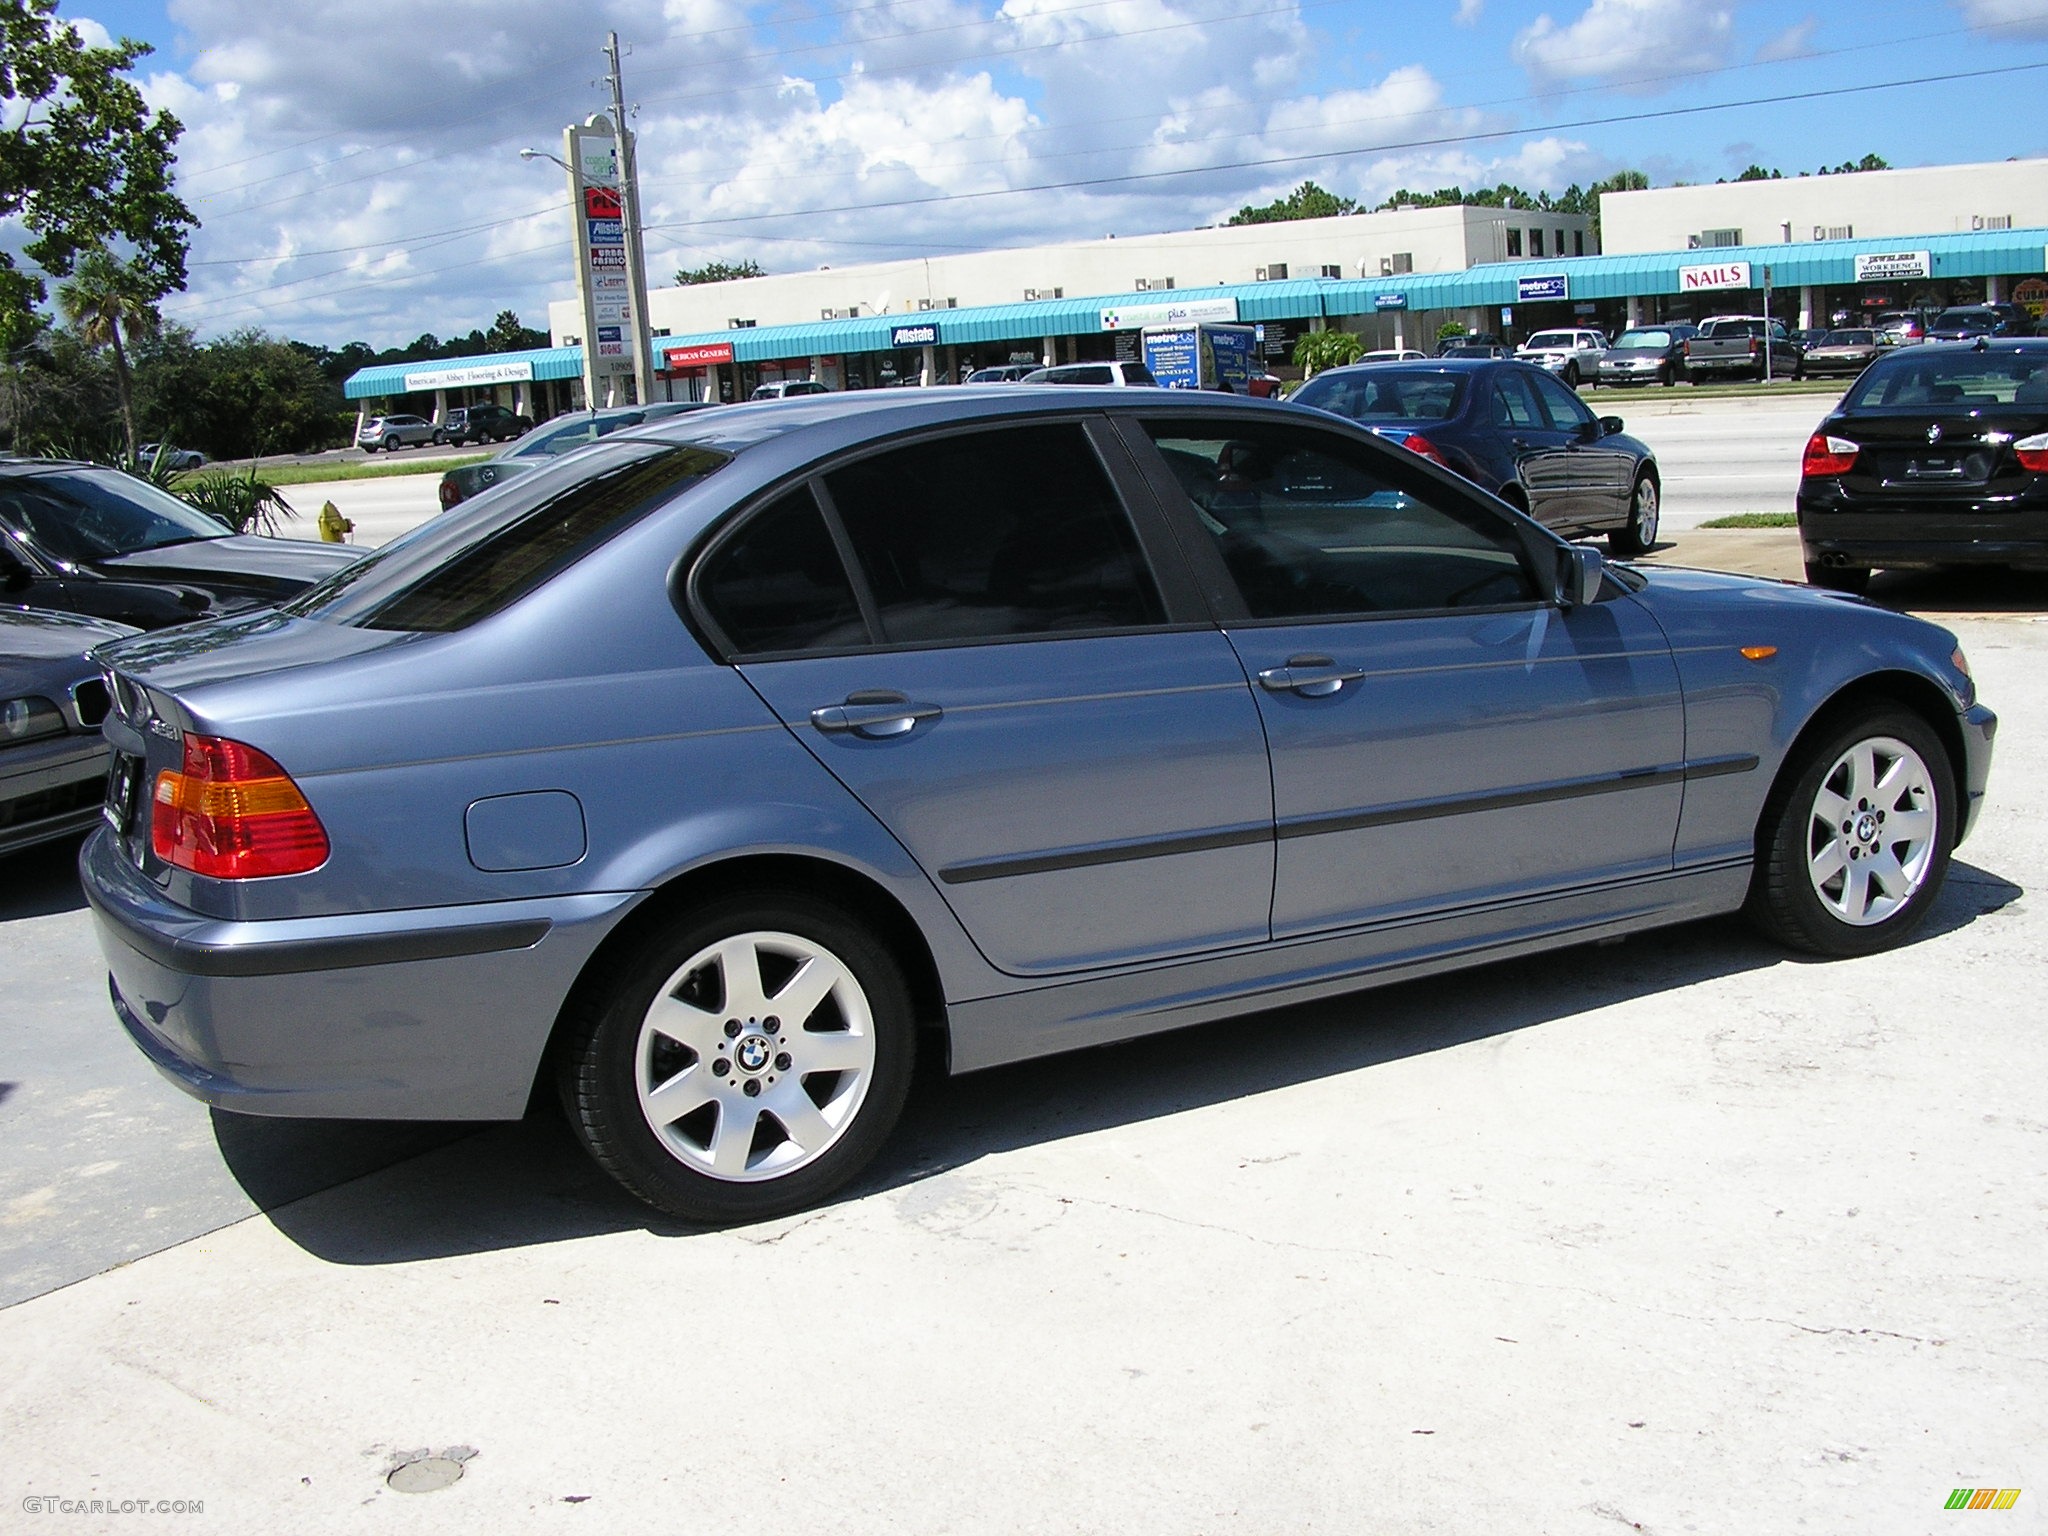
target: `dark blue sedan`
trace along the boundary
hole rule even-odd
[[[545,1082],[599,1162],[645,1200],[691,1220],[748,1220],[818,1200],[858,1171],[891,1132],[919,1056],[962,1072],[1743,908],[1767,934],[1820,955],[1862,955],[1905,941],[1926,916],[1985,790],[1993,725],[1950,633],[1858,600],[1750,578],[1608,565],[1423,457],[1329,414],[1220,394],[1049,388],[868,392],[703,411],[597,441],[418,528],[280,609],[102,647],[117,699],[108,822],[81,857],[121,1026],[169,1078],[209,1104],[250,1114],[515,1119]]]
[[[1571,537],[1603,532],[1616,555],[1635,556],[1655,547],[1660,516],[1661,479],[1649,447],[1625,433],[1619,417],[1596,417],[1570,388],[1541,368],[1518,362],[1444,358],[1428,363],[1363,363],[1322,372],[1294,393],[1292,401],[1343,416],[1480,485],[1548,527]]]

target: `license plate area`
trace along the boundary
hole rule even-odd
[[[141,758],[132,754],[116,751],[109,768],[103,816],[116,833],[125,838],[132,832],[136,819],[144,765]]]

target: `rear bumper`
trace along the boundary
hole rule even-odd
[[[1798,495],[1797,510],[1802,549],[1807,563],[1895,568],[1928,568],[1950,564],[2022,570],[2048,570],[2048,504],[2008,497],[1928,503],[1851,500],[1826,482],[1804,484]]]
[[[590,955],[639,893],[608,893],[450,907],[251,922],[210,919],[168,901],[102,832],[86,842],[79,869],[109,972],[112,1008],[138,1047],[175,1085],[214,1107],[265,1115],[348,1118],[483,1120],[520,1117],[561,1005]]]

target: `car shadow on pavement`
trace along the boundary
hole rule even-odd
[[[75,835],[0,858],[0,922],[48,916],[82,909],[86,903],[76,868],[82,839]]]
[[[1867,596],[1884,606],[1926,617],[2048,613],[2048,572],[1955,568],[1934,571],[1880,570],[1871,579]]]
[[[1515,1032],[1577,1013],[1798,960],[1731,917],[1658,930],[1619,942],[1573,948],[949,1079],[922,1076],[899,1128],[876,1162],[834,1204],[901,1187],[1009,1150],[1145,1121]],[[486,1126],[335,1126],[215,1114],[220,1152],[280,1233],[320,1260],[349,1265],[405,1262],[556,1242],[630,1229],[683,1238],[703,1230],[656,1215],[627,1195],[590,1161],[552,1101],[521,1123]],[[1954,930],[2019,898],[2020,886],[1958,861],[1920,941]],[[307,1185],[309,1170],[395,1146],[407,1135],[444,1142],[425,1156],[385,1156],[369,1177]]]

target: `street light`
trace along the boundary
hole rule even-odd
[[[571,169],[567,163],[553,154],[530,147],[525,147],[518,152],[521,159],[529,162],[536,158],[546,159],[556,164],[566,171]]]

